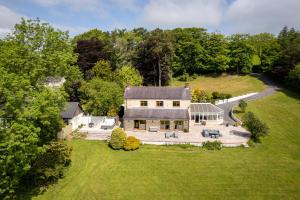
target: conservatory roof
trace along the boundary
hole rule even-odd
[[[191,106],[191,112],[194,113],[219,113],[224,111],[220,108],[210,103],[192,103]]]

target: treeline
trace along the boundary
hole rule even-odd
[[[171,77],[177,77],[184,81],[189,76],[210,73],[235,72],[244,74],[254,72],[266,73],[273,76],[278,80],[284,81],[287,85],[299,89],[299,67],[296,67],[300,60],[300,33],[293,28],[289,29],[285,26],[280,33],[276,36],[269,33],[263,33],[254,35],[244,34],[237,34],[226,36],[220,33],[208,33],[205,29],[199,28],[179,28],[171,30],[163,30],[157,29],[150,31],[143,28],[139,28],[131,30],[116,30],[109,32],[104,32],[100,30],[94,29],[74,37],[73,42],[76,47],[75,52],[78,53],[78,64],[86,79],[91,78],[91,70],[98,60],[105,60],[109,62],[113,70],[118,69],[125,65],[133,67],[138,70],[143,77],[143,85],[168,85]]]

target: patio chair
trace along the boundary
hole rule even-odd
[[[165,132],[165,138],[169,139],[170,138],[172,133],[170,132]]]
[[[175,137],[173,138],[178,138],[178,133],[174,132],[173,136]]]

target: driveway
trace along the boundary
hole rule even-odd
[[[279,87],[275,85],[273,81],[267,77],[264,76],[260,74],[253,74],[251,75],[255,76],[261,80],[268,86],[265,90],[254,95],[243,99],[246,101],[256,100],[273,94],[274,93],[278,90],[279,90]],[[230,124],[234,124],[236,121],[231,117],[230,113],[233,107],[237,106],[239,102],[239,100],[235,101],[217,105],[219,107],[224,110],[224,121],[230,123]]]

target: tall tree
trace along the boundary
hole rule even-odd
[[[132,60],[134,56],[136,53],[138,47],[144,40],[148,32],[146,29],[140,28],[138,29],[133,29],[132,31],[128,31],[124,29],[122,30],[117,29],[111,32],[111,38],[115,56],[116,64],[117,68],[119,68],[126,65],[133,65]]]
[[[91,80],[83,83],[80,89],[80,93],[82,102],[82,106],[85,112],[94,115],[106,116],[110,111],[114,110],[118,110],[123,102],[123,91],[122,89],[117,83],[104,81],[98,78],[95,78]]]
[[[205,46],[207,42],[208,36],[205,29],[199,28],[178,28],[171,31],[173,38],[174,49],[175,54],[172,63],[172,67],[174,75],[177,76],[181,75],[186,72],[191,75],[195,73],[199,73],[206,70],[206,58],[207,52]]]
[[[138,86],[142,85],[143,79],[143,78],[140,74],[138,70],[131,66],[123,66],[123,67],[117,70],[115,77],[115,81],[119,83],[122,87],[124,90],[128,84],[132,86]]]
[[[152,31],[145,41],[140,45],[135,61],[135,65],[140,72],[144,79],[144,84],[151,85],[157,85],[159,86],[168,84],[170,70],[171,60],[173,53],[173,48],[171,40],[171,35],[167,32],[159,29],[155,29],[157,30]]]
[[[300,32],[295,30],[294,28],[289,29],[285,26],[281,31],[278,36],[278,43],[280,44],[281,48],[280,56],[279,65],[283,74],[283,76],[286,76],[290,70],[294,68],[297,63],[300,62]]]
[[[277,60],[279,55],[280,47],[275,36],[269,33],[261,33],[249,37],[248,41],[254,48],[255,54],[258,56],[260,65],[260,71],[265,72],[270,71],[272,67],[275,63]]]
[[[230,59],[228,56],[229,51],[228,47],[228,43],[224,35],[217,33],[210,33],[208,37],[207,43],[206,43],[205,47],[207,51],[207,66],[209,67],[209,71],[220,72],[227,71],[225,70],[229,68],[229,63]]]
[[[86,40],[81,40],[77,42],[77,45],[74,52],[78,53],[78,65],[83,73],[84,73],[86,79],[92,78],[90,77],[89,76],[88,71],[92,69],[99,60],[108,60],[109,56],[109,54],[107,48],[107,44],[103,41],[94,38]]]
[[[230,62],[231,68],[235,68],[237,73],[243,72],[244,73],[250,73],[252,70],[252,59],[254,52],[253,47],[249,44],[247,40],[249,37],[249,35],[246,35],[236,34],[229,37],[229,50]]]
[[[26,20],[22,19],[20,23],[15,25],[14,32],[2,41],[0,47],[0,66],[4,66],[7,71],[11,73],[21,74],[31,80],[31,83],[35,84],[39,83],[49,76],[63,76],[70,71],[78,67],[74,65],[77,58],[73,51],[73,48],[69,39],[67,32],[63,32],[59,30],[56,30],[47,23],[43,23],[38,20]]]
[[[1,120],[0,127],[0,150],[1,154],[0,165],[0,199],[13,199],[23,176],[28,172],[38,155],[43,152],[44,148],[52,140],[56,138],[56,134],[60,130],[62,126],[60,114],[65,102],[65,95],[63,91],[58,89],[49,89],[45,87],[43,82],[47,76],[62,76],[67,75],[67,78],[75,77],[77,66],[74,65],[76,58],[67,33],[56,30],[48,24],[42,23],[38,20],[24,20],[17,24],[12,34],[0,41],[0,116]]]

